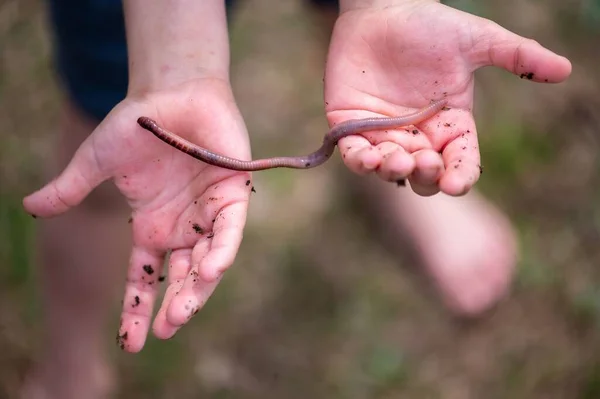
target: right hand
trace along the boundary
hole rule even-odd
[[[155,336],[168,339],[203,306],[216,287],[222,274],[234,261],[242,238],[251,188],[249,173],[233,171],[204,164],[162,142],[137,124],[138,117],[146,116],[156,120],[159,124],[208,149],[240,159],[251,159],[249,141],[244,123],[233,98],[229,82],[219,79],[204,78],[180,84],[175,87],[128,98],[117,105],[80,147],[65,170],[40,190],[24,198],[24,208],[33,215],[46,218],[59,215],[78,205],[94,188],[111,178],[132,208],[133,245],[130,260],[119,335],[122,348],[132,353],[142,349],[148,332],[163,270],[163,262],[168,251],[172,250],[168,270],[168,288],[153,325]]]

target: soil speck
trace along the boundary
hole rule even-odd
[[[145,264],[147,265],[143,265],[143,269],[148,275],[152,275],[154,273],[154,269],[153,268],[150,264]]]

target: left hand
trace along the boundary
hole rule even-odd
[[[325,98],[327,115],[330,126],[349,119],[379,116],[397,116],[411,112],[435,99],[448,98],[448,109],[415,127],[351,136],[339,141],[339,145],[346,167],[358,174],[376,173],[383,180],[396,181],[408,178],[414,191],[422,195],[432,195],[440,191],[455,196],[466,194],[478,180],[481,172],[477,132],[472,112],[473,106],[474,72],[484,66],[495,66],[536,82],[555,83],[565,80],[571,73],[571,64],[567,59],[551,52],[532,40],[524,38],[508,31],[492,21],[459,11],[432,0],[382,0],[363,8],[343,9],[336,23],[329,51],[325,82]]]

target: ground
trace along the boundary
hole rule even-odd
[[[542,86],[499,71],[485,70],[478,74],[476,115],[482,142],[484,172],[479,188],[510,215],[520,234],[521,258],[512,295],[483,319],[462,323],[450,317],[440,306],[425,282],[415,273],[410,259],[399,259],[379,241],[370,216],[353,195],[337,154],[327,166],[308,171],[269,171],[255,175],[255,187],[244,241],[235,265],[204,310],[175,339],[164,342],[151,338],[140,355],[124,354],[113,344],[120,379],[119,398],[462,398],[600,398],[600,282],[600,230],[599,94],[598,51],[600,4],[589,1],[508,0],[497,5],[471,1],[455,1],[450,4],[494,20],[512,30],[535,39],[572,59],[574,75],[564,85]],[[0,155],[0,397],[13,397],[38,345],[40,312],[32,258],[35,221],[21,210],[21,197],[41,184],[39,166],[53,137],[59,93],[52,68],[44,6],[40,0],[0,0],[0,129],[3,139]],[[313,149],[327,129],[322,108],[323,33],[315,16],[294,0],[252,0],[244,2],[232,24],[233,85],[252,137],[254,157]]]

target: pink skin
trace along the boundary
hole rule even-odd
[[[152,326],[158,338],[168,338],[175,334],[210,297],[224,271],[233,263],[242,238],[251,187],[246,184],[251,174],[206,165],[159,142],[148,140],[147,134],[131,125],[141,115],[147,115],[202,146],[238,159],[250,159],[249,140],[227,80],[199,78],[140,92],[139,96],[131,95],[114,109],[77,151],[68,166],[57,178],[23,200],[27,212],[42,217],[57,216],[76,206],[100,183],[111,178],[132,209],[133,242],[119,334],[125,351],[141,351],[150,327],[153,307],[157,297],[162,262],[167,252],[172,249],[168,273],[168,290]],[[418,134],[407,134],[402,129],[348,136],[337,143],[348,168],[358,174],[375,173],[384,180],[392,181],[408,178],[414,191],[425,196],[441,191],[451,195],[465,194],[478,179],[480,162],[475,125],[472,114],[474,73],[478,68],[493,65],[519,75],[531,76],[534,81],[555,83],[566,79],[572,70],[569,62],[532,41],[518,36],[487,20],[433,2],[411,3],[384,8],[366,8],[342,13],[336,24],[329,52],[325,80],[325,97],[327,116],[331,126],[350,120],[404,114],[423,105],[431,98],[446,96],[452,109],[417,125]],[[153,274],[148,273],[144,265],[152,265]]]
[[[316,151],[306,156],[288,157],[278,157],[249,161],[245,161],[218,154],[194,144],[161,127],[152,119],[145,117],[139,117],[138,124],[143,128],[150,131],[159,139],[177,149],[207,164],[237,171],[256,171],[282,167],[298,169],[307,169],[319,166],[326,162],[332,155],[339,140],[352,135],[388,129],[395,129],[418,124],[430,118],[443,109],[447,102],[446,100],[438,100],[409,115],[386,118],[367,118],[355,120],[349,120],[336,125],[325,135],[322,146]],[[411,134],[410,130],[406,131]]]
[[[78,149],[67,167],[59,176],[44,187],[24,199],[25,209],[32,214],[44,218],[57,216],[76,206],[101,182],[111,179],[131,206],[133,245],[130,256],[119,334],[124,351],[137,352],[143,348],[149,330],[160,285],[159,278],[167,272],[168,290],[154,321],[153,330],[158,338],[170,338],[199,309],[217,286],[221,274],[232,264],[241,241],[251,189],[247,184],[251,174],[244,172],[237,172],[202,164],[158,141],[149,141],[147,133],[131,124],[141,114],[147,114],[187,135],[203,145],[242,159],[250,157],[249,141],[242,118],[233,100],[230,86],[226,81],[215,79],[202,79],[180,85],[175,88],[124,100],[102,122]],[[172,250],[168,272],[161,268],[168,250]],[[227,139],[223,140],[223,132],[227,132]]]
[[[350,119],[378,116],[400,115],[423,104],[424,99],[445,96],[452,109],[418,125],[418,134],[408,135],[402,130],[379,134],[354,135],[342,139],[338,144],[346,166],[358,174],[375,173],[384,180],[409,179],[412,189],[422,195],[431,195],[440,191],[455,196],[467,193],[480,177],[480,157],[476,126],[473,116],[474,71],[482,67],[495,66],[536,82],[555,83],[565,80],[572,72],[569,60],[546,49],[536,42],[519,36],[490,21],[432,1],[414,1],[394,6],[365,8],[343,12],[336,22],[329,50],[325,78],[325,98],[327,115],[330,126]]]

